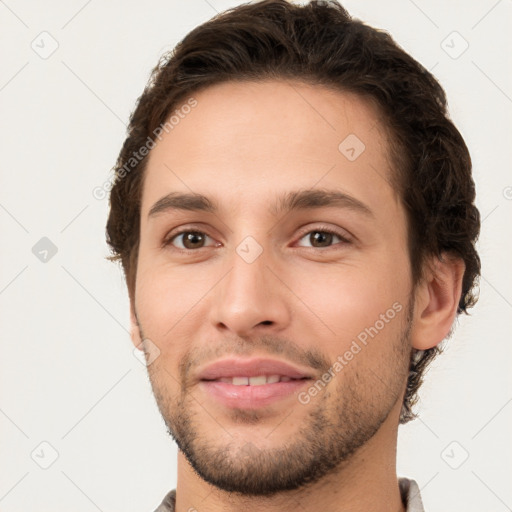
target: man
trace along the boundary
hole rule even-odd
[[[178,482],[157,511],[271,510],[423,511],[417,482],[396,475],[397,426],[414,418],[413,407],[424,370],[450,332],[456,316],[475,304],[472,288],[481,268],[475,245],[480,225],[468,150],[459,132],[447,117],[445,94],[434,78],[385,33],[354,21],[338,3],[314,2],[301,6],[282,0],[267,0],[230,9],[192,31],[156,68],[131,117],[128,136],[118,158],[107,231],[114,257],[123,263],[130,297],[133,343],[145,353],[150,380],[160,412],[178,448]]]

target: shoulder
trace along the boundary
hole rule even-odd
[[[424,512],[424,510],[418,485],[415,480],[414,480],[403,477],[399,479],[399,486],[402,499],[406,507],[406,512]],[[174,512],[175,508],[176,495],[176,491],[174,488],[165,496],[161,503],[154,512]]]
[[[175,508],[176,496],[176,490],[174,489],[169,492],[166,495],[159,506],[156,508],[154,512],[174,512]]]
[[[425,512],[422,501],[419,487],[416,481],[412,479],[401,477],[399,480],[399,486],[402,499],[403,502],[406,507],[406,512]]]

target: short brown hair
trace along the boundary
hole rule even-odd
[[[355,93],[377,103],[391,134],[390,153],[394,162],[393,185],[399,194],[407,213],[409,250],[413,283],[417,284],[421,278],[428,257],[442,257],[444,252],[453,254],[465,261],[465,269],[457,314],[464,313],[478,300],[473,291],[480,274],[480,262],[475,246],[480,228],[480,215],[474,203],[475,187],[471,172],[471,158],[462,136],[448,117],[445,93],[432,74],[397,45],[388,33],[371,27],[351,17],[341,5],[334,1],[314,0],[302,6],[283,0],[264,0],[259,2],[240,5],[221,13],[193,30],[170,52],[162,57],[155,68],[130,118],[127,136],[114,167],[115,175],[110,197],[110,210],[107,226],[107,241],[112,250],[111,260],[121,260],[126,277],[130,299],[134,301],[139,240],[141,196],[147,156],[135,162],[127,172],[127,164],[169,118],[175,108],[192,94],[215,84],[230,81],[259,81],[267,79],[292,79]],[[417,400],[417,393],[426,367],[441,349],[435,347],[422,352],[412,351],[410,371],[400,422],[404,423],[415,417],[411,409]]]

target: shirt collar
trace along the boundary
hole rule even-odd
[[[403,502],[406,508],[406,512],[425,512],[424,509],[418,485],[415,480],[414,480],[403,477],[399,479],[399,487],[402,499]],[[160,505],[154,512],[175,512],[176,491],[174,488],[165,497]]]

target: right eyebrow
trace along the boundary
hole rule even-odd
[[[172,210],[199,211],[210,213],[214,213],[218,211],[217,206],[208,198],[202,194],[192,193],[185,193],[171,192],[161,198],[153,205],[148,214],[148,218]]]

